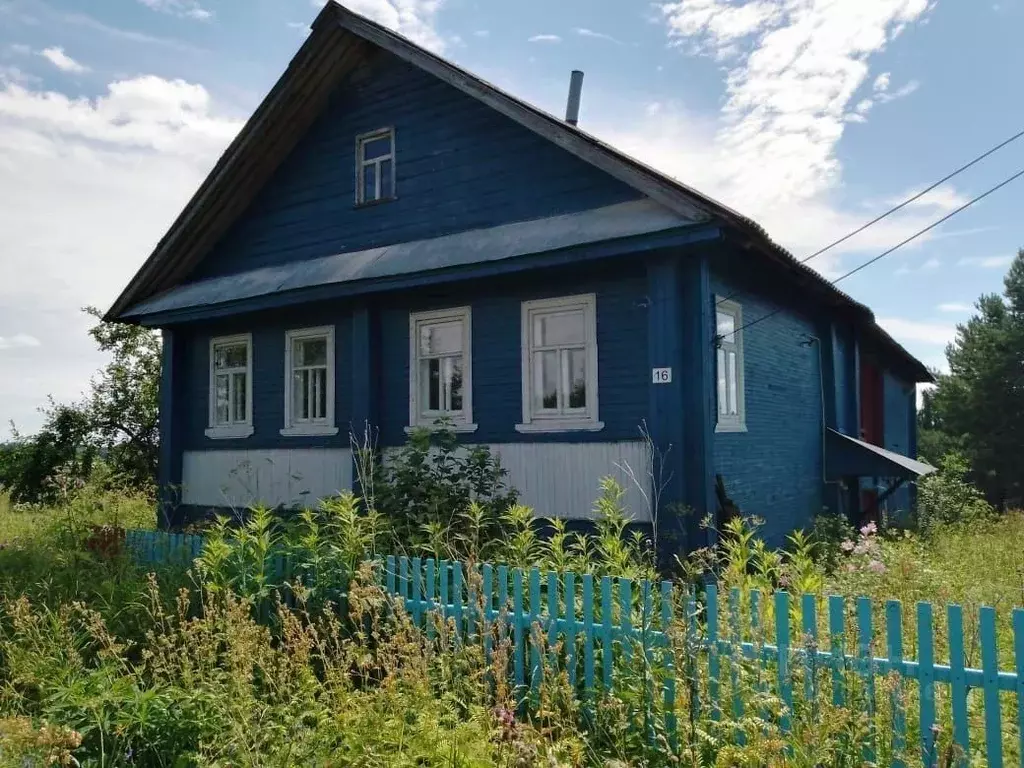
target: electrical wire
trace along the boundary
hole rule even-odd
[[[866,261],[835,279],[829,282],[833,285],[855,274],[889,255],[947,221],[953,217],[1024,175],[1024,167],[1021,170],[980,194],[929,225],[906,238],[890,248]],[[780,307],[763,316],[743,325],[733,332],[737,333],[767,319],[784,310]]]
[[[1024,136],[1023,129],[948,174],[924,189],[877,216],[859,227],[800,260],[799,263],[804,264],[845,242],[923,197],[938,187],[967,170],[996,152]],[[715,302],[717,306],[735,297],[738,293],[733,293]]]

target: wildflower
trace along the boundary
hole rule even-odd
[[[870,522],[860,528],[860,533],[864,536],[868,536],[877,533],[877,528],[874,522]]]
[[[876,559],[872,559],[867,565],[868,569],[875,573],[884,573],[886,569],[885,565],[880,561]]]
[[[849,553],[853,551],[856,545],[853,541],[847,539],[840,544],[840,548],[845,552]]]

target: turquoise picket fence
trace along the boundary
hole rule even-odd
[[[641,667],[665,732],[673,742],[680,737],[678,706],[683,694],[690,695],[687,706],[719,720],[726,708],[739,719],[745,706],[738,679],[744,674],[743,665],[754,670],[757,690],[775,695],[784,705],[779,724],[784,733],[793,727],[792,717],[801,707],[812,713],[824,696],[836,707],[866,707],[874,744],[887,738],[893,765],[903,765],[901,755],[918,754],[924,766],[938,765],[939,724],[950,729],[960,764],[983,757],[988,766],[1003,766],[1005,747],[1024,766],[1024,609],[1014,609],[1012,617],[1011,671],[1001,670],[995,608],[984,606],[969,614],[958,604],[945,607],[945,664],[938,661],[936,610],[930,602],[916,604],[914,625],[904,626],[904,608],[898,600],[886,601],[880,625],[871,599],[730,590],[723,595],[714,583],[695,591],[678,585],[587,574],[541,572],[485,563],[475,564],[390,556],[382,560],[382,586],[401,601],[412,621],[434,633],[442,620],[459,642],[480,641],[489,657],[503,639],[511,650],[508,675],[525,697],[536,692],[550,669],[563,673],[583,698],[595,691],[612,691],[623,669]],[[129,530],[126,544],[141,564],[187,564],[202,551],[202,536]],[[873,724],[885,706],[887,732],[877,732]],[[699,690],[692,685],[699,665],[707,683]],[[287,579],[287,560],[278,558],[277,578]],[[980,650],[980,668],[967,665],[976,648]],[[965,633],[965,613],[978,631]],[[863,759],[875,762],[874,747],[868,747]],[[909,636],[915,646],[908,655],[903,644]],[[879,695],[883,681],[888,695]]]

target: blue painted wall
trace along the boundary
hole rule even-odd
[[[883,384],[884,388],[884,448],[905,455],[913,456],[915,452],[916,410],[916,386],[902,380],[889,371],[885,371]],[[892,514],[902,513],[901,518],[910,510],[911,496],[910,487],[906,485],[890,496],[887,502],[887,508]]]
[[[434,237],[454,232],[578,211],[639,198],[639,193],[450,86],[382,52],[338,88],[328,106],[248,210],[192,275],[193,279],[398,242]],[[394,126],[396,139],[397,201],[355,208],[355,136],[386,126]]]
[[[762,534],[771,544],[780,545],[791,530],[805,526],[823,508],[822,423],[822,404],[819,374],[819,350],[817,344],[803,345],[810,336],[818,336],[813,320],[787,308],[743,330],[745,377],[746,432],[713,434],[715,472],[722,475],[727,493],[745,515],[756,515],[764,520]],[[728,296],[742,305],[744,324],[749,324],[785,305],[728,276],[720,266],[712,271],[712,291],[719,297]],[[740,273],[729,269],[731,276]]]
[[[473,417],[479,430],[463,437],[466,441],[486,443],[528,441],[577,442],[639,439],[639,423],[647,417],[648,399],[646,278],[642,262],[612,267],[591,267],[583,277],[578,270],[541,272],[525,278],[469,283],[446,291],[397,294],[381,307],[381,377],[380,436],[382,446],[403,444],[408,423],[409,361],[408,312],[468,305],[472,311]],[[558,434],[519,434],[513,427],[522,421],[521,392],[521,301],[595,292],[598,345],[599,418],[606,425],[601,431]]]
[[[348,374],[348,361],[351,356],[351,329],[348,309],[339,306],[318,305],[291,312],[278,312],[235,318],[228,322],[217,322],[178,331],[183,347],[183,373],[180,390],[186,404],[179,409],[182,421],[182,440],[183,450],[211,450],[261,448],[348,447],[352,379]],[[284,425],[284,376],[285,334],[286,330],[327,325],[335,326],[335,359],[338,367],[335,386],[335,418],[340,434],[328,437],[282,437],[278,432]],[[204,433],[208,426],[209,391],[209,342],[211,337],[251,332],[253,340],[253,416],[254,435],[243,439],[208,439]]]

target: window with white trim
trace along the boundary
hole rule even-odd
[[[356,204],[364,204],[393,199],[395,195],[395,166],[394,133],[390,127],[356,137]]]
[[[598,419],[598,386],[596,324],[596,299],[594,293],[576,296],[522,302],[522,396],[523,423],[516,426],[519,432],[542,431],[597,430],[604,426]]]
[[[716,371],[717,427],[718,431],[745,431],[744,372],[742,333],[742,309],[739,303],[728,300],[716,300]]]
[[[332,435],[338,432],[334,422],[334,394],[335,384],[334,327],[325,327],[291,330],[286,333],[285,362],[285,426],[281,431],[281,435]]]
[[[209,423],[206,435],[212,438],[234,438],[247,437],[253,433],[252,420],[252,341],[250,333],[236,336],[212,338],[210,342]]]
[[[469,306],[450,309],[410,314],[410,426],[432,426],[439,420],[448,420],[457,431],[471,431],[477,428],[472,422],[471,350],[471,312]]]

